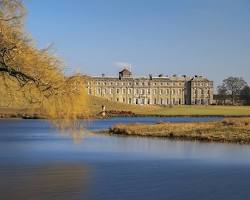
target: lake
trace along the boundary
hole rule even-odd
[[[216,120],[220,118],[201,118],[179,117],[168,118],[146,117],[136,118],[116,118],[83,122],[88,129],[82,139],[76,141],[72,139],[71,134],[61,133],[45,120],[0,120],[0,199],[7,200],[42,200],[46,199],[75,200],[85,199],[89,200],[148,200],[155,199],[164,200],[168,199],[175,200],[192,200],[196,199],[209,200],[223,200],[250,199],[250,145],[209,143],[190,141],[179,141],[160,138],[155,138],[119,136],[113,136],[91,133],[91,130],[98,130],[105,129],[117,123],[153,123],[161,121],[180,122],[185,121],[210,121]]]

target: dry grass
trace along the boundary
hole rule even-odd
[[[169,123],[147,124],[133,124],[127,125],[119,124],[109,129],[109,133],[113,134],[132,135],[142,136],[165,137],[170,138],[191,140],[212,141],[223,142],[246,143],[250,143],[250,118],[229,118],[221,121],[213,122],[199,122],[177,123]]]

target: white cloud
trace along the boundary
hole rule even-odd
[[[130,69],[132,66],[132,64],[131,63],[123,62],[115,62],[113,65],[116,67],[120,68],[118,69],[126,68]]]

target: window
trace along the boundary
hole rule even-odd
[[[183,92],[181,91],[183,90],[179,89],[179,95]]]
[[[148,104],[150,104],[150,99],[148,99]]]
[[[154,104],[157,104],[157,99],[155,97],[154,102]]]
[[[163,99],[160,99],[160,104],[162,105],[164,103]]]
[[[121,90],[123,91],[123,94],[126,94],[126,89]]]
[[[144,89],[141,89],[141,94],[143,95],[145,93]]]
[[[91,95],[92,93],[92,92],[91,88],[88,88],[88,94]]]
[[[150,89],[148,89],[147,92],[147,94],[150,94]]]
[[[160,89],[160,93],[159,91],[160,95],[163,94],[163,89]]]
[[[125,103],[125,98],[123,98],[123,103]]]
[[[132,92],[132,90],[130,89],[128,89],[128,94],[131,94]]]
[[[119,102],[119,98],[117,98],[117,102]]]
[[[130,97],[129,99],[129,104],[133,103],[132,102],[132,99]]]
[[[97,90],[97,94],[101,94],[101,88],[98,88]]]
[[[121,90],[117,89],[117,93],[118,95],[120,91]]]
[[[154,96],[156,93],[156,89],[153,90]]]

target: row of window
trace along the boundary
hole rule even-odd
[[[97,88],[96,93],[98,94],[96,95],[115,94],[132,94],[133,92],[133,90],[131,89],[113,89],[115,88],[105,89]],[[183,90],[181,89],[160,89],[158,93],[161,95],[165,95],[164,94],[168,95],[172,94],[173,95],[181,95],[183,94]],[[139,94],[143,95],[147,94],[150,95],[151,93],[152,92],[155,96],[157,93],[157,89],[134,89],[134,94]],[[88,94],[92,94],[92,91],[90,87],[89,90]]]
[[[195,86],[208,87],[209,87],[209,83],[201,82],[195,82],[194,81],[193,86]]]
[[[185,84],[182,82],[153,82],[155,83],[148,82],[109,82],[103,81],[105,82],[99,81],[94,84],[99,85],[104,85],[108,86],[115,85],[117,86],[120,85],[124,86],[129,85],[127,86],[132,86],[133,84],[134,83],[134,85],[141,86],[153,85],[158,86],[156,85],[165,86],[163,85],[168,86],[182,86]],[[90,82],[88,82],[88,85],[90,85]]]
[[[117,102],[121,102],[131,104],[147,104],[164,105],[177,105],[186,104],[186,102],[182,101],[183,100],[179,98],[167,99],[169,98],[165,99],[161,98],[159,99],[153,98],[155,99],[143,98],[128,98],[127,100],[124,98],[117,98],[116,100]],[[208,105],[209,103],[209,99],[194,99],[192,102],[192,104],[199,105]]]
[[[194,99],[193,101],[192,99],[192,104],[199,105],[208,105],[209,104],[209,100],[207,99]]]
[[[124,98],[117,98],[116,100],[117,102],[121,102],[131,104],[150,104],[165,105],[169,105],[171,104],[176,105],[185,103],[181,100],[183,99],[174,99],[176,98],[170,99],[166,99],[160,98],[162,99],[158,99],[154,98],[156,99],[143,98],[139,99],[141,98],[137,98],[131,99],[133,98],[128,98],[127,100]]]
[[[196,95],[210,95],[210,90],[202,89],[195,89],[194,91],[193,89],[193,94]]]

